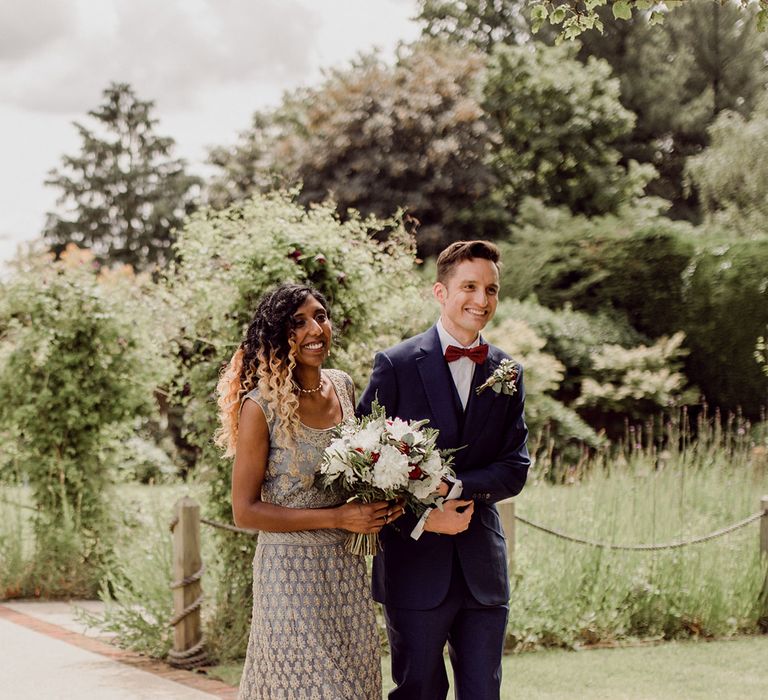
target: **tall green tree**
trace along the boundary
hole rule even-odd
[[[721,113],[709,129],[710,145],[696,156],[689,158],[686,167],[686,176],[700,194],[703,209],[708,219],[725,223],[731,229],[748,235],[765,234],[768,217],[768,96],[764,96],[750,118],[745,119],[740,113],[728,110]]]
[[[768,36],[761,28],[768,18],[768,3],[748,0],[690,0],[674,3],[595,0],[588,2],[539,2],[535,0],[421,0],[417,20],[423,23],[423,34],[474,47],[488,54],[499,45],[529,45],[532,37],[536,43],[551,44],[558,32],[561,38],[579,38],[579,59],[586,64],[590,56],[607,60],[621,84],[620,102],[638,117],[633,128],[615,142],[625,164],[632,160],[653,165],[660,174],[648,187],[648,193],[672,201],[671,216],[696,219],[698,215],[696,192],[689,193],[683,185],[683,169],[686,157],[698,153],[707,143],[707,127],[721,110],[730,109],[747,116],[765,87],[766,52]]]
[[[480,104],[485,56],[464,48],[430,41],[400,48],[396,64],[391,67],[375,56],[364,56],[345,69],[332,71],[320,87],[302,89],[285,97],[281,106],[266,119],[259,117],[252,132],[241,135],[241,144],[233,150],[214,152],[214,159],[225,171],[211,191],[231,196],[242,192],[263,190],[276,181],[286,185],[302,184],[300,202],[306,205],[333,198],[342,217],[351,207],[365,215],[388,217],[401,208],[420,222],[417,239],[421,254],[432,254],[449,242],[467,236],[493,235],[505,213],[492,200],[494,177],[486,162],[496,140]],[[225,183],[234,179],[239,183],[235,191]]]
[[[526,15],[527,0],[418,0],[419,13],[415,19],[423,24],[422,34],[426,37],[451,40],[460,44],[472,46],[486,53],[490,53],[497,44],[518,45],[527,41],[530,37],[529,24]]]
[[[516,209],[526,195],[536,197],[550,205],[566,205],[575,213],[595,214],[615,211],[619,205],[641,194],[645,185],[655,173],[652,167],[630,162],[627,167],[620,163],[621,155],[613,144],[632,129],[635,119],[632,113],[623,107],[619,99],[619,85],[606,61],[591,59],[584,65],[576,59],[574,45],[550,47],[538,44],[532,47],[498,46],[492,54],[487,71],[484,108],[493,125],[499,130],[500,145],[492,153],[491,162],[499,184],[499,196],[509,209]]]
[[[49,213],[44,232],[46,241],[58,256],[69,243],[90,248],[100,262],[129,264],[138,269],[164,265],[171,258],[175,231],[196,206],[201,180],[185,173],[185,161],[172,157],[175,140],[155,133],[158,120],[152,116],[153,102],[140,100],[128,83],[112,83],[103,92],[103,103],[87,113],[93,122],[93,128],[74,122],[82,141],[79,154],[63,156],[61,168],[52,170],[45,184],[59,189],[59,213]]]
[[[673,202],[672,216],[696,219],[698,201],[686,194],[683,184],[683,169],[686,158],[701,151],[708,142],[707,128],[720,112],[727,109],[748,116],[766,87],[766,52],[768,36],[758,32],[753,17],[755,9],[744,9],[738,2],[687,2],[667,13],[663,26],[653,26],[645,15],[635,14],[630,21],[609,21],[607,8],[600,14],[606,19],[603,32],[591,31],[581,35],[580,59],[586,61],[591,56],[607,60],[620,82],[622,104],[637,115],[635,127],[616,144],[625,158],[654,164],[661,176],[649,186],[649,192]]]

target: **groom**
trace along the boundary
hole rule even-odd
[[[374,558],[373,596],[384,605],[392,658],[392,676],[398,687],[389,693],[390,700],[445,700],[448,684],[442,653],[447,642],[454,673],[456,697],[460,700],[499,700],[501,677],[501,661],[508,610],[509,590],[505,541],[495,503],[521,492],[530,461],[526,447],[527,431],[523,416],[524,396],[521,367],[517,366],[514,394],[497,393],[491,389],[475,392],[508,356],[497,348],[484,343],[479,334],[496,312],[499,288],[499,249],[488,241],[454,242],[439,255],[433,293],[441,308],[440,318],[431,329],[376,355],[371,379],[359,402],[358,414],[368,414],[375,398],[385,407],[387,416],[408,420],[429,418],[431,427],[439,429],[438,448],[461,448],[455,455],[456,482],[441,484],[440,493],[448,498],[443,510],[431,509],[418,521],[411,513],[381,530],[382,551]]]

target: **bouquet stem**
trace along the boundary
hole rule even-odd
[[[379,544],[378,535],[374,533],[365,534],[361,533],[351,533],[348,537],[345,543],[345,549],[353,554],[361,556],[376,555],[379,550]]]

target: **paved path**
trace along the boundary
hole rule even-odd
[[[166,665],[112,645],[97,631],[88,629],[76,619],[74,607],[79,606],[94,611],[100,604],[86,601],[73,603],[59,602],[26,601],[0,603],[0,698],[11,700],[146,700],[155,699],[180,700],[209,700],[216,698],[234,700],[237,692],[231,687],[197,673],[172,669]]]

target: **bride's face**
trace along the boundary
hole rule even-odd
[[[331,345],[332,335],[332,326],[326,311],[320,302],[310,294],[302,305],[297,309],[293,316],[292,338],[297,348],[296,363],[312,366],[320,366],[328,354]]]

